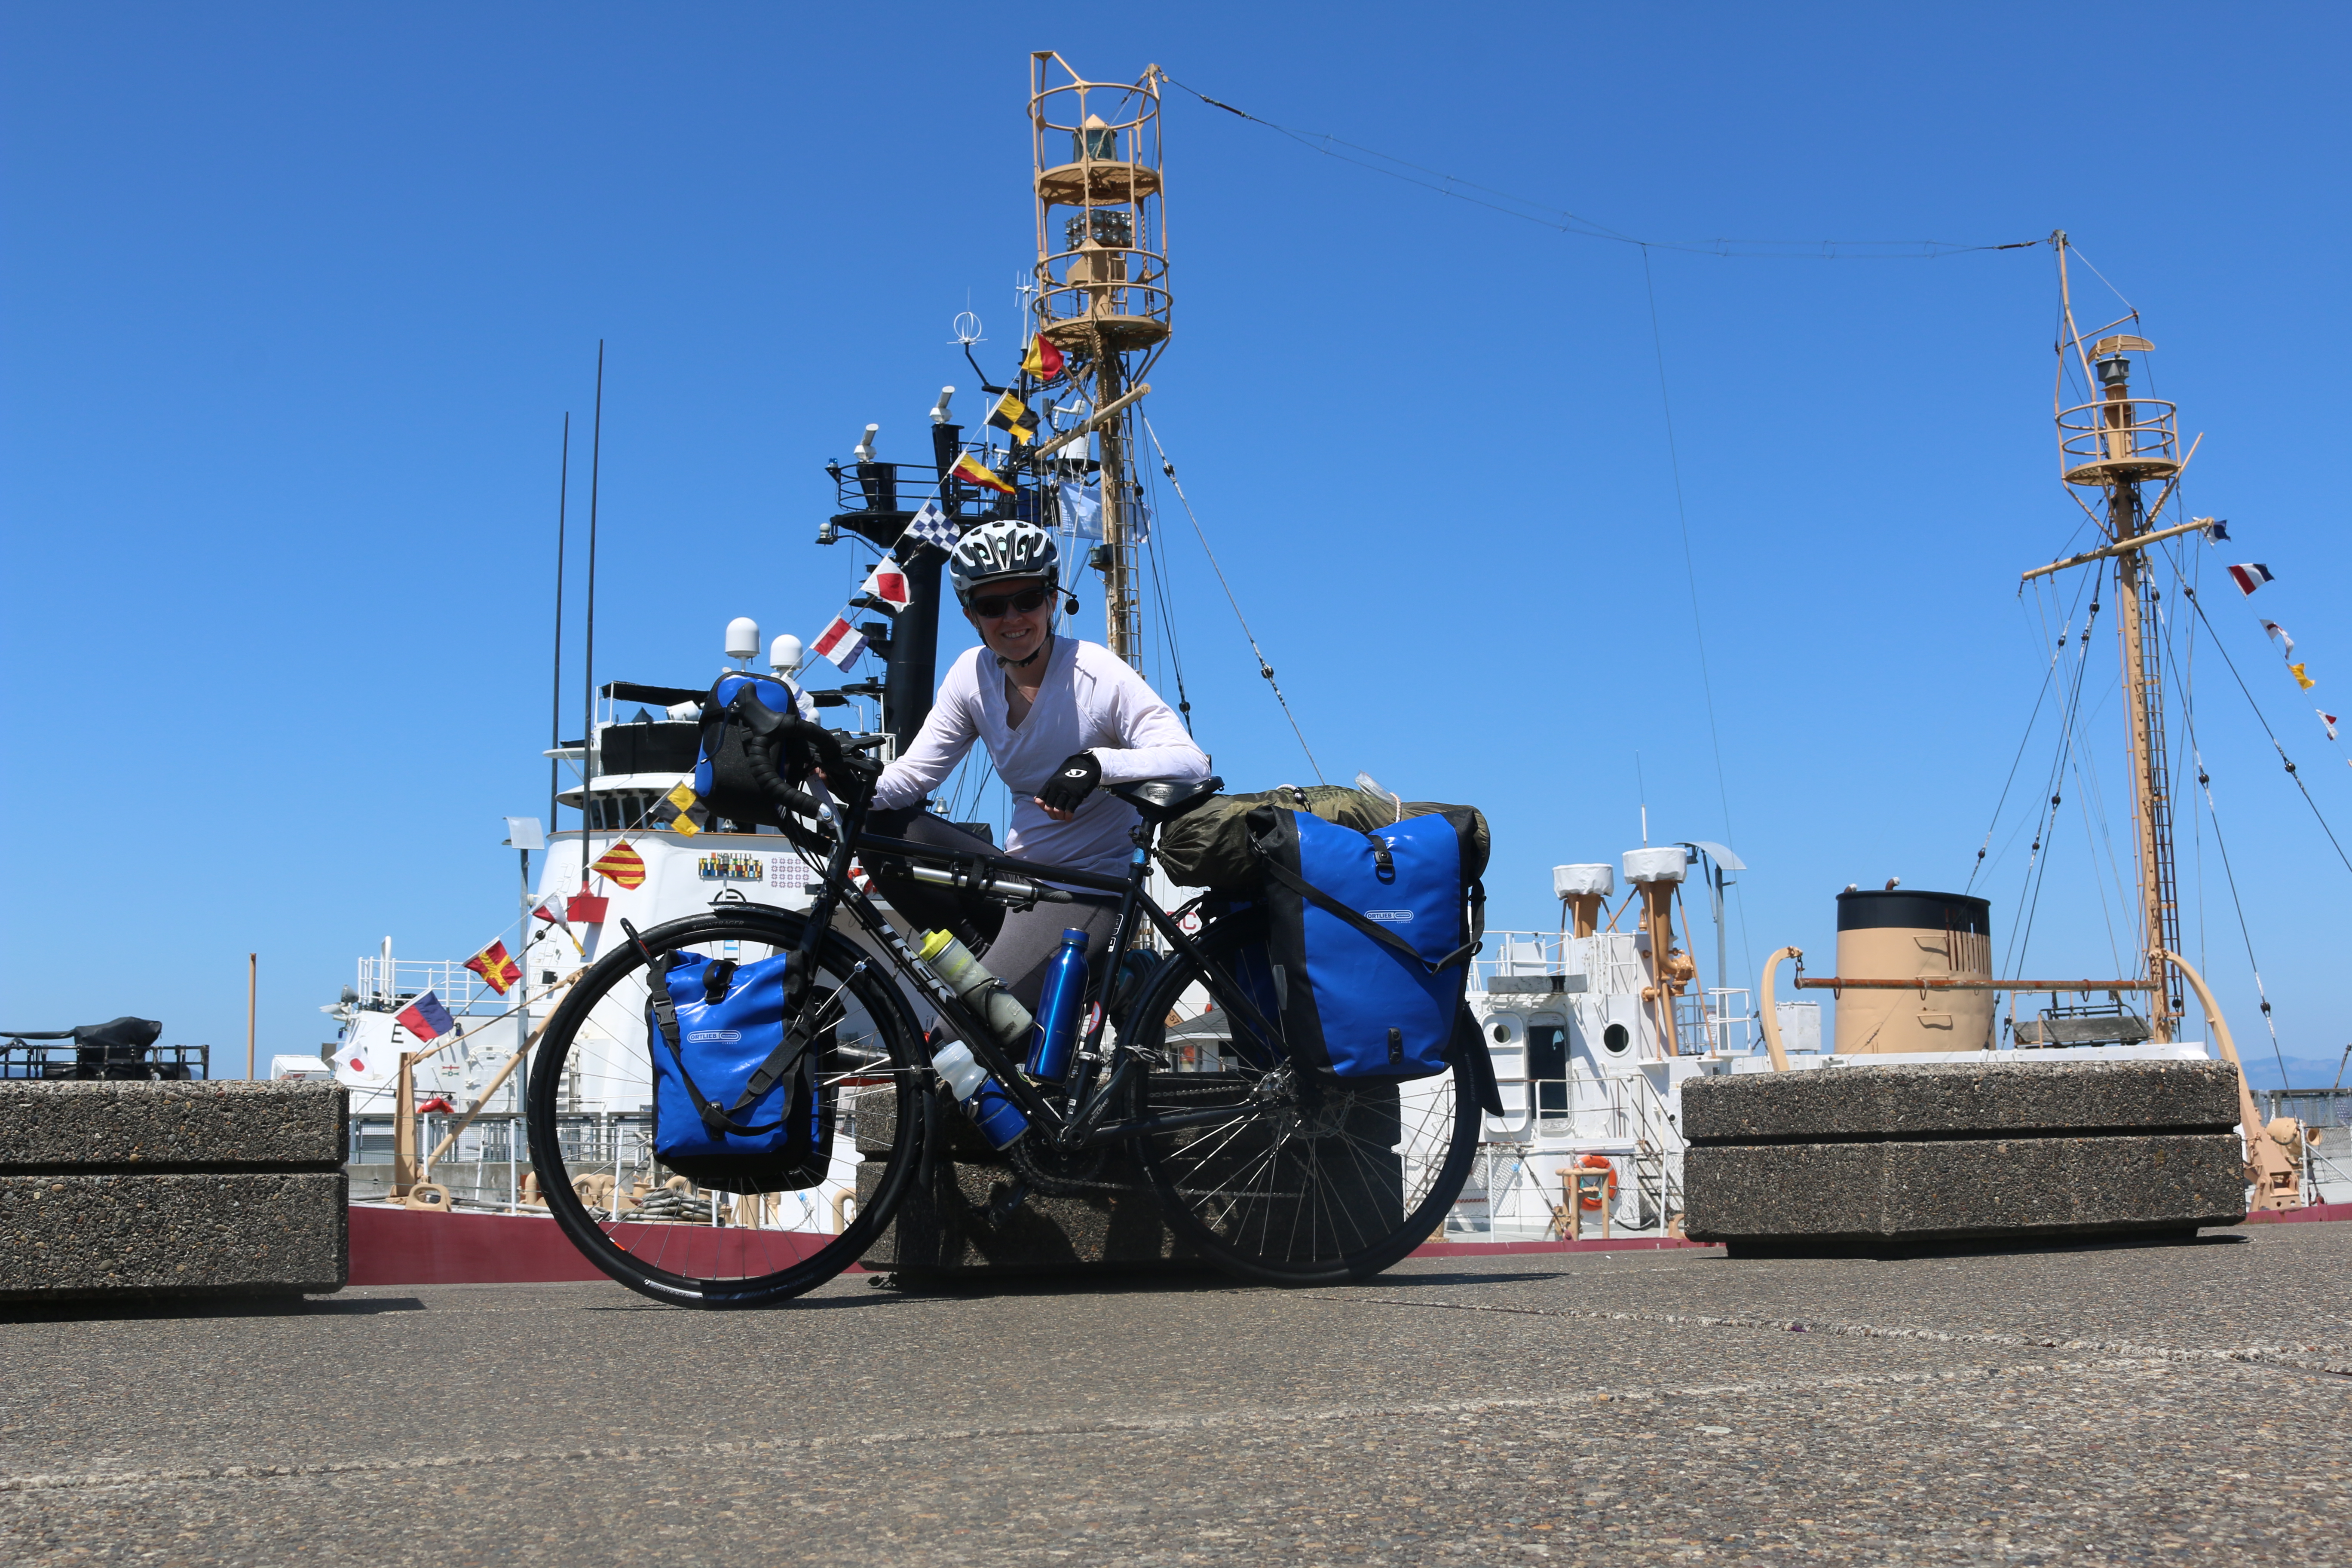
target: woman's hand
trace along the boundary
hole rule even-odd
[[[1080,752],[1065,760],[1034,800],[1050,819],[1062,823],[1072,820],[1080,805],[1099,782],[1102,773],[1099,761],[1091,752]]]

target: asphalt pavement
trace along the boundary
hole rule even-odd
[[[362,1289],[295,1304],[26,1311],[0,1318],[0,1559],[14,1563],[2284,1563],[2352,1562],[2352,1224],[2256,1226],[2185,1245],[1945,1254],[1899,1260],[1735,1260],[1707,1250],[1415,1260],[1364,1286],[1286,1293],[1189,1277],[953,1295],[910,1293],[850,1276],[785,1309],[753,1314],[687,1313],[603,1284]]]

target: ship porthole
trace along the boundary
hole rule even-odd
[[[1624,1054],[1630,1044],[1630,1034],[1624,1025],[1618,1023],[1612,1023],[1606,1026],[1602,1035],[1602,1043],[1605,1050],[1613,1056]]]

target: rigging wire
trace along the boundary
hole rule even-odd
[[[1153,426],[1139,412],[1138,416],[1160,459],[1162,470],[1180,500],[1258,663],[1259,672],[1267,683],[1317,776],[1318,783],[1328,784],[1276,679],[1275,672],[1242,612],[1229,583],[1210,545]]]
[[[2076,644],[2076,664],[2065,705],[2062,710],[2058,751],[2044,786],[2047,804],[2037,811],[2037,832],[2029,857],[2020,897],[2021,911],[2003,965],[2015,973],[2030,946],[2032,932],[2050,860],[2054,858],[2054,826],[2063,795],[2061,784],[2074,740],[2084,680],[2088,666],[2087,646],[2098,612],[2098,601],[2095,598]]]
[[[2210,773],[2202,761],[2201,749],[2195,731],[2192,706],[2186,699],[2185,682],[2182,715],[2196,767],[2199,788],[2205,797],[2206,813],[2215,827],[2216,842],[2257,993],[2260,1011],[2268,1031],[2280,1074],[2281,1088],[2287,1087],[2288,1080],[2273,1012],[2253,949],[2250,931],[2210,789]],[[2177,679],[2181,674],[2177,660],[2174,666]],[[2168,638],[2165,653],[2170,653]],[[2200,911],[2200,949],[2202,941]]]
[[[2063,636],[2057,640],[2045,668],[2045,675],[1991,817],[1964,887],[1964,894],[1971,892],[1975,878],[1984,870],[1984,864],[1993,835],[1997,828],[2042,708],[2054,684],[2057,668],[2068,639]]]
[[[1712,700],[1711,680],[1704,635],[1704,617],[1696,576],[1695,554],[1692,548],[1663,346],[1648,247],[1641,252],[1668,450],[1687,584],[1694,617],[1694,637],[1727,841],[1734,837],[1718,729]],[[1739,900],[1744,963],[1748,973],[1754,973],[1752,947],[1748,935],[1743,900]],[[1728,985],[1727,976],[1718,982]]]
[[[1929,239],[1783,241],[1718,238],[1706,241],[1669,241],[1634,237],[1574,213],[1354,143],[1329,133],[1299,130],[1260,117],[1163,75],[1163,79],[1205,103],[1276,132],[1313,152],[1440,195],[1570,235],[1633,246],[1737,258],[1909,260],[1974,252],[2026,248],[2048,243],[2045,238],[1995,244],[1960,244]]]
[[[2183,592],[2207,630],[2212,647],[2220,654],[2282,761],[2284,770],[2294,783],[2347,871],[2352,871],[2352,858],[2347,852],[2305,784],[2297,767],[2286,752],[2221,639],[2211,626],[2196,590],[2184,585]],[[2176,558],[2173,563],[2179,576],[2179,563]]]

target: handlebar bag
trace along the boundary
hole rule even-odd
[[[654,1152],[662,1163],[703,1187],[741,1194],[802,1190],[821,1183],[829,1168],[835,1126],[834,1108],[821,1092],[820,1064],[834,1042],[829,1028],[794,1047],[786,1036],[784,985],[789,952],[742,964],[693,953],[662,954],[648,978],[647,1020],[654,1085]]]
[[[720,677],[705,700],[701,721],[699,752],[693,780],[694,792],[714,815],[741,825],[776,822],[776,805],[757,783],[744,749],[749,735],[729,709],[740,691],[749,687],[753,700],[775,713],[803,719],[813,718],[814,707],[803,708],[801,692],[789,682],[777,679],[731,672]]]
[[[1423,1078],[1445,1070],[1473,955],[1483,933],[1484,896],[1475,810],[1450,806],[1367,832],[1326,821],[1314,814],[1262,805],[1248,815],[1267,916],[1267,957],[1281,973],[1281,1026],[1293,1061],[1342,1079]]]

